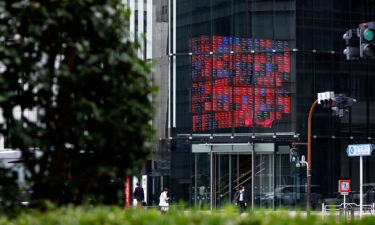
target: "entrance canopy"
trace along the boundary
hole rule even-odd
[[[265,153],[270,154],[274,152],[275,151],[274,144],[275,143],[229,143],[231,144],[225,143],[208,143],[206,144],[193,144],[192,147],[192,152],[195,153],[207,153],[212,152],[221,153],[219,152],[226,153],[252,153],[255,149],[255,152],[260,154]]]

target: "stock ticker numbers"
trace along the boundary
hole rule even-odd
[[[239,127],[256,127],[272,128],[274,121],[283,119],[283,114],[291,114],[291,107],[290,88],[287,84],[291,82],[290,63],[290,55],[288,41],[265,39],[243,38],[224,36],[201,36],[190,39],[190,49],[192,53],[190,60],[191,64],[192,87],[190,91],[192,119],[192,131],[201,131],[224,128]]]

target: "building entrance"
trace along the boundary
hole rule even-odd
[[[212,153],[212,167],[213,171],[212,182],[212,206],[217,207],[221,207],[232,202],[235,193],[242,184],[247,192],[247,197],[248,207],[256,206],[267,207],[273,207],[274,201],[274,185],[273,154],[260,154],[254,153],[232,153],[228,154],[216,153]]]
[[[220,207],[230,203],[233,199],[235,193],[238,189],[240,185],[244,186],[247,193],[247,199],[248,204],[251,204],[251,194],[252,188],[251,184],[252,180],[252,154],[226,154],[214,153],[215,177],[215,184],[214,191],[215,199],[214,203],[216,207]]]
[[[221,144],[201,145],[193,146],[193,152],[195,156],[195,173],[193,183],[194,204],[205,205],[209,205],[213,207],[219,208],[231,203],[235,193],[242,184],[247,192],[247,199],[248,207],[273,207],[274,205],[274,143],[258,143],[252,144],[248,144]]]
[[[192,182],[192,200],[196,205],[219,208],[231,203],[235,193],[240,185],[244,186],[247,192],[248,200],[248,207],[265,207],[269,208],[286,207],[290,208],[299,207],[305,207],[306,201],[304,188],[306,183],[306,168],[302,167],[296,167],[294,163],[290,162],[289,145],[278,145],[276,146],[272,143],[255,143],[251,144],[200,144],[191,146],[194,158],[194,164]],[[318,206],[321,202],[321,198],[315,189],[320,187],[316,185],[312,185],[312,206]]]

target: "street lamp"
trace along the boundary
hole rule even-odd
[[[307,210],[311,209],[310,208],[311,184],[311,144],[311,136],[312,118],[314,110],[317,104],[321,105],[324,108],[331,108],[336,116],[340,117],[344,116],[344,112],[347,112],[350,107],[356,102],[356,99],[351,98],[347,97],[343,94],[335,94],[331,91],[324,92],[318,93],[318,98],[313,103],[310,108],[308,118],[308,127],[307,142],[293,142],[292,145],[303,145],[307,146],[307,162],[304,160],[307,167],[307,195],[306,202]]]

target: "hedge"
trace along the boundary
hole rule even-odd
[[[362,219],[356,218],[352,220],[337,216],[328,216],[324,217],[317,215],[306,216],[299,214],[292,216],[286,211],[265,211],[263,210],[249,211],[245,214],[239,214],[235,208],[228,208],[218,211],[207,211],[172,209],[166,214],[162,214],[157,210],[124,210],[118,207],[95,207],[91,208],[87,207],[64,207],[62,208],[49,210],[44,212],[36,211],[23,212],[15,218],[11,219],[4,216],[0,218],[0,225],[331,225],[348,224],[369,225],[375,223],[374,217],[365,217]]]

